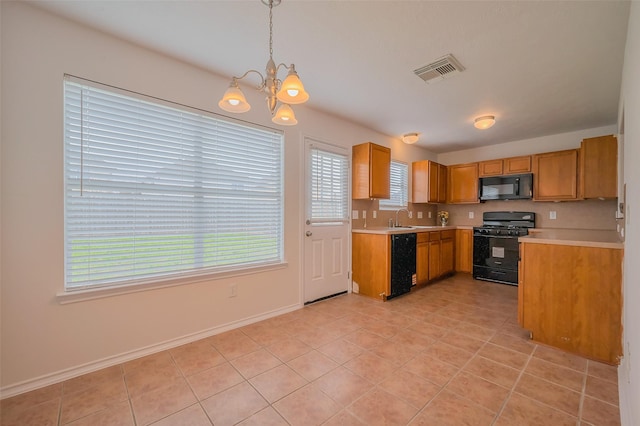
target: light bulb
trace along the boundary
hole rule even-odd
[[[234,106],[236,106],[240,104],[240,100],[236,99],[230,99],[229,98],[228,103]]]
[[[288,91],[287,89],[287,94],[290,96],[294,97],[298,95],[299,91],[300,90],[294,89],[289,89]]]

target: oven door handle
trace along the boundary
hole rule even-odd
[[[520,237],[518,236],[505,236],[491,235],[487,235],[475,234],[474,237],[492,238],[503,239],[516,239]]]

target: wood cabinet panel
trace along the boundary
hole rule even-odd
[[[428,273],[429,281],[433,280],[441,276],[440,270],[441,260],[441,246],[439,238],[438,240],[431,241],[428,243],[429,247],[429,268]]]
[[[519,290],[519,317],[524,328],[530,330],[534,340],[576,353],[583,356],[617,365],[621,351],[621,323],[622,249],[539,244],[521,244],[521,286]]]
[[[580,188],[582,193],[582,197],[587,199],[594,198],[600,198],[611,199],[617,197],[617,154],[618,150],[616,137],[612,135],[606,136],[584,139],[581,144],[580,158],[581,162],[580,174],[581,180]]]
[[[419,240],[416,247],[416,280],[418,285],[421,285],[427,283],[429,279],[429,245],[428,241],[420,242]]]
[[[353,281],[358,283],[359,287],[359,293],[368,296],[380,299],[385,299],[390,293],[391,270],[390,263],[391,244],[389,236],[381,234],[368,234],[352,233],[352,257]]]
[[[443,238],[441,241],[441,258],[440,275],[443,276],[454,272],[454,252],[455,238]]]
[[[427,160],[412,162],[412,203],[442,203],[446,201],[446,167],[435,162]]]
[[[531,156],[522,156],[518,157],[513,157],[507,158],[503,160],[504,166],[504,174],[513,174],[526,173],[531,172]]]
[[[455,271],[459,272],[470,273],[472,272],[473,260],[473,231],[469,229],[458,229],[456,232],[456,237],[455,250],[456,256]]]
[[[541,154],[537,154],[532,157],[534,178],[534,200],[541,201],[574,200],[578,199],[578,150],[574,149]]]
[[[367,143],[352,146],[352,195],[353,199],[364,199],[377,198],[388,199],[390,196],[390,170],[391,156],[390,149],[382,146],[367,142]]]
[[[498,176],[503,174],[503,159],[498,159],[494,160],[483,161],[478,163],[479,167],[479,177]]]
[[[448,166],[448,203],[478,203],[478,163],[471,163],[469,164],[463,164]]]

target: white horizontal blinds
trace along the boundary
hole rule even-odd
[[[129,96],[65,78],[65,199],[66,289],[126,283],[154,278],[197,274],[219,269],[282,262],[283,204],[282,173],[282,135],[278,132],[220,120],[204,114],[142,99],[140,95]]]
[[[311,208],[310,219],[315,222],[348,221],[348,156],[312,147],[310,151],[310,168],[311,172],[310,183]]]
[[[390,170],[390,199],[380,199],[379,204],[380,208],[390,209],[407,208],[408,204],[408,165],[405,163],[392,160]]]

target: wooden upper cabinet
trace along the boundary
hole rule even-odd
[[[373,198],[390,199],[390,175],[391,153],[390,149],[370,142],[365,143],[353,146],[352,151],[353,173],[353,180],[352,199],[369,199]]]
[[[531,171],[531,156],[522,156],[518,157],[513,157],[479,162],[479,177],[484,177],[505,175],[514,174],[527,173]]]
[[[515,157],[507,158],[503,160],[504,164],[504,168],[503,172],[505,175],[510,174],[515,174],[526,173],[531,172],[531,156],[521,156],[519,157]]]
[[[578,160],[579,152],[576,148],[571,150],[567,150],[533,155],[532,159],[534,178],[534,184],[533,199],[537,201],[550,201],[575,200],[579,198],[578,187]]]
[[[478,163],[471,163],[469,164],[463,164],[448,166],[448,194],[447,201],[450,203],[479,203],[478,192],[478,180],[479,176],[478,169]]]
[[[580,162],[580,184],[582,198],[617,198],[617,141],[616,137],[612,135],[585,139],[581,143]]]
[[[498,176],[503,174],[503,159],[493,160],[483,161],[478,163],[479,167],[479,176],[482,177],[494,176]]]
[[[412,162],[412,203],[442,203],[446,202],[446,166],[427,160]]]

